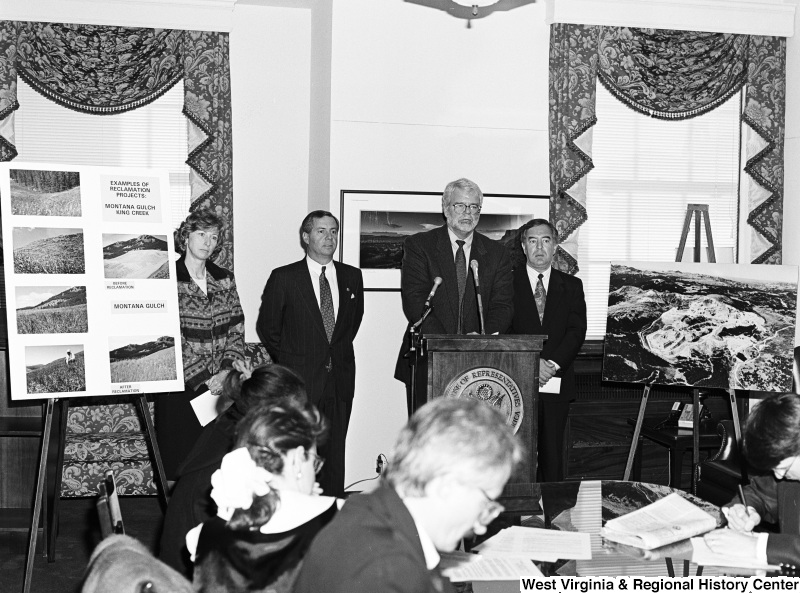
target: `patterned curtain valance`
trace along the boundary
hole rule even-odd
[[[21,76],[29,85],[45,96],[65,107],[96,115],[109,115],[144,106],[161,96],[183,77],[184,81],[184,114],[188,121],[188,164],[190,168],[191,210],[202,206],[214,209],[224,222],[222,249],[215,262],[229,269],[233,268],[232,140],[229,47],[229,34],[217,32],[173,30],[8,21],[0,21],[0,161],[10,161],[17,156],[14,135],[14,111],[20,107],[17,98],[17,75]]]
[[[183,31],[173,30],[30,22],[21,24],[18,38],[16,67],[20,76],[32,87],[58,104],[77,111],[95,114],[113,114],[137,108],[155,100],[172,87],[183,75]]]
[[[597,78],[618,98],[636,111],[664,119],[682,119],[700,115],[718,106],[746,85],[745,105],[741,118],[743,135],[746,139],[746,171],[753,180],[748,185],[748,224],[752,227],[749,261],[753,263],[782,263],[783,179],[786,58],[786,38],[578,25],[557,23],[551,26],[550,53],[550,218],[561,234],[555,265],[571,273],[578,271],[577,252],[579,227],[587,220],[586,201],[586,176],[593,167],[591,155],[592,127],[595,123],[595,95]]]
[[[602,27],[598,49],[599,65],[598,78],[613,95],[636,111],[661,119],[683,119],[703,114],[722,104],[740,89],[746,79],[748,36],[712,33],[614,27]]]

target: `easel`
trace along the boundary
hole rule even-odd
[[[45,554],[50,562],[55,562],[55,543],[57,530],[58,507],[60,496],[60,485],[62,473],[69,403],[69,399],[55,399],[47,399],[44,414],[44,424],[38,469],[33,511],[30,530],[23,587],[23,593],[29,593],[34,562],[39,522],[41,517],[43,504],[48,498],[52,498],[52,508],[50,512],[52,523],[49,531],[46,527],[44,531],[47,540]],[[166,510],[169,498],[165,474],[151,414],[144,393],[136,396],[135,402],[140,418],[145,423],[147,440],[156,471],[155,478],[163,511]],[[60,420],[57,456],[54,478],[49,486],[53,489],[48,492],[47,483],[48,463],[52,426],[56,406]],[[45,518],[45,526],[49,522]]]
[[[693,262],[700,262],[701,256],[701,216],[703,220],[706,233],[708,263],[716,263],[715,253],[707,204],[688,204],[687,210],[675,262],[681,262],[693,215],[695,220],[695,240]],[[638,445],[641,429],[652,384],[647,384],[644,389],[627,461],[623,480],[629,481]],[[697,474],[696,469],[699,464],[699,417],[700,389],[693,388],[693,416],[692,479],[691,483],[692,493],[696,493],[697,481]],[[728,389],[730,407],[737,443],[741,443],[741,431],[734,389]]]

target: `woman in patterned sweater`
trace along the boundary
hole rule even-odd
[[[221,394],[224,380],[230,369],[244,361],[244,317],[233,274],[209,261],[218,253],[222,222],[214,213],[205,209],[198,209],[190,214],[175,232],[176,248],[182,255],[176,265],[185,385],[185,393],[164,395],[157,399],[156,423],[163,464],[169,480],[177,479],[177,469],[192,447],[202,428],[189,402],[208,389],[214,395]]]

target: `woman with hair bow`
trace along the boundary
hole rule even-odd
[[[216,506],[210,496],[212,474],[219,469],[224,455],[232,450],[235,442],[236,425],[252,407],[289,399],[303,406],[307,400],[304,382],[294,371],[277,364],[268,364],[252,369],[237,361],[225,379],[224,395],[233,402],[218,418],[203,428],[200,436],[187,457],[178,469],[178,479],[174,487],[166,513],[159,548],[159,559],[190,579],[193,569],[185,543],[186,534],[192,528],[216,515]]]
[[[303,558],[316,534],[330,521],[337,511],[336,498],[320,496],[316,476],[324,461],[316,453],[318,443],[326,432],[326,422],[313,405],[287,401],[259,406],[249,411],[238,425],[235,449],[224,457],[220,469],[213,474],[211,496],[218,507],[217,516],[187,533],[186,544],[195,561],[194,580],[195,591],[243,591],[288,593],[292,590]]]

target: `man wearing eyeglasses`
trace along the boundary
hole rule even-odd
[[[704,539],[713,551],[734,556],[746,557],[781,565],[783,572],[796,574],[800,565],[800,396],[792,393],[771,395],[756,405],[747,420],[743,435],[745,455],[751,469],[771,472],[772,475],[751,476],[750,484],[743,487],[747,507],[737,495],[723,510],[727,517],[729,529],[717,530],[707,534]],[[763,520],[779,525],[780,534],[753,533],[754,528]]]
[[[379,487],[372,492],[351,497],[333,520],[318,534],[305,557],[295,589],[295,593],[368,593],[390,591],[397,593],[425,593],[452,591],[452,586],[438,573],[439,552],[452,552],[467,533],[482,534],[504,508],[496,501],[523,454],[523,448],[498,411],[476,400],[465,398],[439,398],[418,409],[400,433],[391,453]]]
[[[432,230],[411,235],[405,240],[401,276],[401,291],[403,311],[411,327],[424,315],[428,299],[433,310],[419,328],[423,334],[468,334],[481,332],[474,272],[470,265],[473,260],[477,263],[486,334],[505,333],[509,326],[513,315],[513,294],[510,255],[503,245],[475,231],[480,218],[483,196],[481,189],[473,181],[463,178],[449,183],[445,188],[442,199],[442,211],[447,224]],[[408,411],[412,413],[409,360],[404,357],[409,348],[409,336],[406,332],[395,372],[395,378],[406,383]],[[429,297],[437,277],[442,281],[432,298]]]

